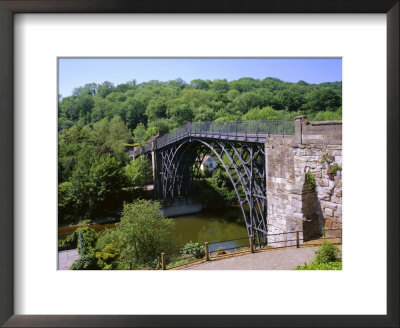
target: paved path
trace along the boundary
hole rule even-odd
[[[257,253],[233,257],[225,259],[211,261],[189,267],[184,270],[288,270],[295,269],[298,265],[302,265],[306,262],[311,262],[318,247],[306,247],[304,248],[289,248],[273,250],[269,250]]]
[[[58,254],[58,270],[68,270],[69,268],[75,260],[77,260],[79,257],[78,251],[76,249],[72,249],[72,250],[59,251]]]

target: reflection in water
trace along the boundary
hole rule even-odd
[[[213,251],[220,247],[228,248],[245,245],[248,245],[247,233],[240,208],[241,207],[232,207],[232,208],[220,210],[208,210],[198,213],[174,218],[175,226],[172,233],[174,237],[176,248],[180,248],[190,241],[201,243],[208,242],[210,243],[209,251]],[[246,237],[244,240],[212,244],[214,242],[241,238]]]
[[[221,209],[203,210],[202,212],[173,218],[175,224],[173,230],[171,231],[176,249],[182,248],[187,242],[191,241],[200,243],[209,242],[209,250],[213,251],[220,247],[229,248],[248,245],[247,232],[241,210],[239,206],[232,206],[231,208],[225,209]],[[59,239],[64,239],[67,234],[76,230],[79,226],[66,226],[58,228]],[[108,228],[113,228],[116,224],[94,224],[89,226],[98,232]],[[244,239],[237,241],[233,241],[221,243],[212,243],[214,242],[235,239],[244,237]]]

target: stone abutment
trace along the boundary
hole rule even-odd
[[[309,122],[306,116],[300,116],[295,118],[295,136],[270,137],[265,144],[265,150],[268,212],[267,216],[268,232],[270,236],[268,240],[271,246],[287,246],[296,244],[296,231],[305,231],[300,234],[300,239],[306,240],[321,235],[324,229],[342,229],[342,121]],[[328,237],[339,237],[342,231],[326,231]]]

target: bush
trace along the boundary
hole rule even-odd
[[[341,256],[341,252],[339,248],[335,245],[325,240],[324,241],[317,251],[315,253],[314,259],[310,264],[305,263],[301,266],[296,267],[296,270],[341,270],[342,268]]]
[[[311,188],[315,188],[316,185],[315,178],[312,172],[310,171],[308,171],[305,176],[305,185],[306,185]]]
[[[339,248],[335,245],[325,240],[319,248],[315,253],[314,263],[319,264],[325,264],[330,262],[334,262],[341,261],[341,252]]]
[[[78,252],[80,252],[79,233],[81,234],[82,252],[85,255],[90,253],[94,253],[97,237],[96,231],[92,229],[87,227],[82,227],[77,229],[74,233],[75,235],[76,233],[77,244],[76,249],[77,247]]]
[[[182,252],[183,255],[192,255],[197,258],[199,259],[204,257],[205,255],[205,247],[202,245],[198,243],[193,243],[195,242],[190,241],[183,247]]]
[[[94,254],[88,254],[84,255],[73,263],[70,269],[71,270],[96,270],[100,269],[97,263],[97,260]]]
[[[76,235],[75,232],[66,237],[64,240],[59,240],[58,245],[59,249],[72,249],[77,247],[77,243],[78,239],[77,234]]]
[[[106,263],[106,264],[110,264],[117,259],[120,254],[120,250],[117,248],[111,243],[111,244],[106,245],[102,251],[100,252],[96,252],[96,258]]]
[[[96,243],[96,250],[99,251],[103,251],[103,250],[107,245],[111,244],[117,239],[115,229],[105,229],[98,234],[98,237]]]
[[[330,168],[329,172],[330,170],[330,173],[336,174],[337,172],[342,170],[342,167],[340,166],[336,163]]]

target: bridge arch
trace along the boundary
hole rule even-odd
[[[192,192],[195,165],[199,167],[202,161],[199,154],[211,151],[226,171],[234,189],[241,209],[248,233],[256,237],[257,241],[264,242],[267,234],[267,224],[266,220],[267,214],[265,158],[264,144],[259,143],[227,140],[209,139],[194,137],[189,137],[161,149],[157,150],[157,182],[159,198],[166,200],[187,196]],[[246,203],[249,208],[249,213],[245,209]],[[242,189],[244,197],[240,194]]]

